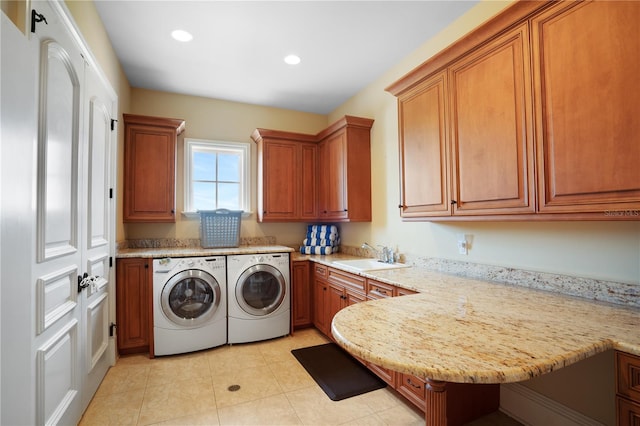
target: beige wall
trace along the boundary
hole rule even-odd
[[[204,139],[234,142],[251,142],[252,152],[252,211],[256,210],[256,148],[249,135],[257,128],[275,129],[314,134],[327,127],[327,116],[206,98],[182,95],[133,88],[132,94],[131,113],[184,119],[187,127],[178,142],[176,206],[178,213],[175,224],[124,224],[125,234],[127,239],[148,238],[199,238],[198,218],[188,218],[182,215],[184,203],[184,138]],[[288,224],[258,224],[255,213],[242,219],[241,237],[275,236],[278,244],[295,246],[301,244],[305,233],[305,224],[298,223]]]

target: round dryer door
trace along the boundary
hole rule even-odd
[[[186,270],[175,275],[167,282],[162,291],[161,298],[161,304],[163,312],[169,320],[178,325],[189,327],[200,326],[212,317],[219,307],[221,295],[221,289],[216,279],[207,272],[200,270]]]
[[[262,264],[258,264],[246,269],[240,276],[236,285],[236,299],[239,305],[246,313],[256,316],[264,316],[273,312],[279,308],[285,298],[286,290],[286,285],[284,277],[279,270],[270,265]]]

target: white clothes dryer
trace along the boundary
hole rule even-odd
[[[154,355],[167,355],[183,353],[206,349],[227,344],[227,305],[226,264],[224,255],[211,257],[153,259],[153,306],[154,328]]]
[[[290,291],[289,253],[272,253],[268,254],[233,255],[227,256],[228,298],[228,343],[241,343],[259,341],[284,336],[290,333],[291,314]]]

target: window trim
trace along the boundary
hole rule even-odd
[[[252,214],[251,207],[251,144],[247,142],[236,142],[213,140],[189,138],[184,138],[184,195],[183,216],[195,218],[199,217],[198,211],[192,210],[191,204],[192,182],[191,178],[192,162],[192,153],[193,147],[201,147],[227,149],[241,152],[243,157],[244,165],[241,175],[242,180],[243,192],[241,199],[243,206],[243,212],[242,216],[246,217]]]

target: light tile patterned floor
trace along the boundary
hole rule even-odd
[[[225,346],[195,353],[150,359],[144,355],[121,357],[109,371],[81,420],[80,425],[268,425],[424,425],[423,415],[387,388],[336,402],[330,400],[290,353],[292,349],[327,343],[327,339],[314,329],[296,331],[295,336],[248,344]],[[240,389],[232,392],[227,389],[233,385],[239,385]]]

